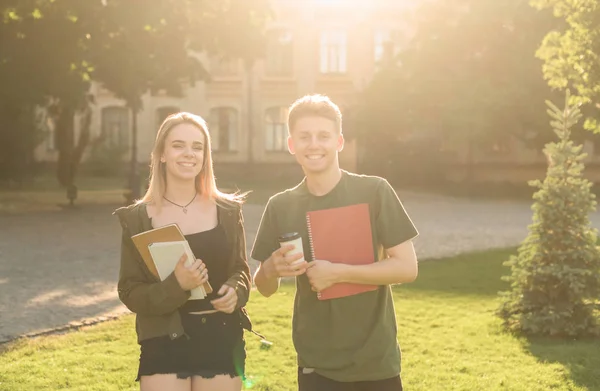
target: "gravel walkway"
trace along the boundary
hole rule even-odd
[[[120,227],[116,218],[110,214],[115,207],[97,206],[74,211],[46,212],[31,214],[0,216],[0,343],[25,334],[36,334],[53,329],[118,315],[128,311],[118,300],[116,292],[119,258]],[[468,251],[516,245],[525,237],[532,216],[529,203],[501,201],[472,201],[428,195],[407,193],[400,196],[420,232],[420,237],[415,241],[419,260],[457,254]],[[246,204],[244,211],[249,248],[253,241],[263,206]],[[600,214],[596,212],[592,217],[594,227],[600,227]]]

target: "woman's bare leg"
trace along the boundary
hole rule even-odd
[[[197,376],[194,376],[192,380],[192,391],[242,391],[242,379],[238,376],[233,378],[229,375],[218,375],[213,378],[208,379]]]
[[[184,379],[180,379],[174,374],[157,374],[149,376],[142,376],[140,379],[140,391],[161,391],[165,390],[180,391],[190,391],[192,382],[191,378]]]

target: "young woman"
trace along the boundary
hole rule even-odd
[[[141,352],[137,379],[142,391],[162,390],[225,391],[241,390],[244,373],[245,355],[243,328],[252,329],[244,308],[248,299],[250,287],[249,269],[246,256],[246,243],[241,210],[242,196],[223,194],[216,187],[211,158],[210,138],[205,121],[201,117],[187,113],[179,113],[168,116],[159,129],[151,156],[151,172],[149,188],[143,198],[136,204],[116,210],[123,229],[120,272],[118,290],[120,299],[136,316],[136,330]],[[155,277],[145,265],[131,239],[132,235],[176,222],[188,241],[196,259],[187,267],[185,257],[181,258],[173,273],[162,281]],[[213,292],[202,300],[189,300],[190,291],[207,281],[213,286]]]

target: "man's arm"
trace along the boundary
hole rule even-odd
[[[333,264],[324,259],[311,262],[307,274],[313,290],[320,291],[336,283],[343,282],[374,285],[384,285],[413,282],[416,278],[418,273],[417,259],[412,241],[418,233],[394,190],[387,181],[383,180],[378,183],[377,190],[377,200],[375,204],[374,211],[376,217],[374,227],[378,240],[386,249],[387,257],[371,264],[360,265]]]
[[[280,248],[277,238],[277,222],[275,217],[276,209],[273,205],[272,198],[268,202],[260,222],[252,251],[252,258],[261,262],[254,276],[254,282],[258,290],[263,296],[268,297],[275,293],[278,289],[280,284],[280,277],[296,276],[306,272],[307,262],[304,262],[299,265],[290,266],[291,263],[303,257],[303,253],[288,256],[287,253],[296,247],[292,245],[287,245]]]
[[[272,274],[267,271],[268,267],[265,263],[261,262],[254,276],[254,281],[257,288],[260,293],[265,297],[269,297],[277,291],[279,287],[280,283],[280,277]]]
[[[379,285],[386,285],[412,282],[417,278],[418,272],[418,264],[417,259],[412,241],[410,240],[386,250],[389,257],[378,262],[366,265],[353,265],[338,264],[339,268],[337,275],[339,282]]]
[[[272,256],[272,252],[278,247],[276,241],[276,234],[275,230],[276,222],[273,212],[273,208],[272,199],[270,199],[265,208],[260,222],[251,253],[252,258],[259,261],[259,266],[254,275],[254,283],[259,291],[263,296],[268,297],[275,293],[279,287],[280,281],[279,277],[275,275],[269,267],[271,262],[269,260]]]
[[[371,264],[359,265],[335,264],[325,260],[317,260],[310,263],[307,271],[307,275],[314,291],[321,291],[337,283],[350,283],[376,285],[387,285],[411,282],[415,280],[418,274],[418,264],[412,241],[410,240],[386,250],[389,257]]]

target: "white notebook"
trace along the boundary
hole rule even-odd
[[[149,251],[156,266],[160,279],[163,280],[167,278],[174,270],[177,263],[183,254],[187,253],[186,267],[194,263],[195,257],[187,241],[171,241],[169,242],[161,242],[151,243],[148,247]],[[206,297],[206,291],[202,285],[191,290],[191,295],[190,300],[203,299]]]

